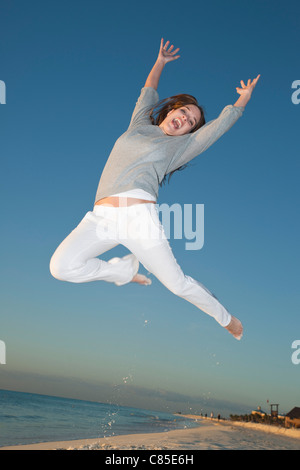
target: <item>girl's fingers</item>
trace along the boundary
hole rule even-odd
[[[251,79],[248,79],[247,83],[247,87],[242,79],[240,82],[242,87],[243,88],[236,87],[236,89],[238,93],[243,92],[243,89],[248,88],[248,89],[251,88],[253,89],[256,85],[256,84],[260,77],[260,73],[256,78],[251,81]]]
[[[260,74],[254,79],[255,83],[256,84],[260,77]]]
[[[163,46],[164,40],[165,39],[161,38],[160,53],[162,53],[163,54],[165,58],[167,58],[171,59],[170,55],[175,57],[172,57],[172,60],[178,59],[180,57],[179,55],[175,56],[175,54],[177,54],[180,49],[178,48],[177,48],[174,50],[173,51],[174,45],[171,45],[169,48],[170,41],[167,41]]]
[[[162,37],[161,42],[161,47],[162,45],[164,49],[166,50],[168,49],[168,52],[171,52],[174,47],[174,45],[172,45],[168,48],[168,47],[170,43],[170,41],[167,41],[164,46],[163,45],[163,41],[164,41]]]
[[[254,80],[253,78],[253,84],[252,82],[253,87],[255,87],[260,76],[259,74]]]
[[[171,54],[176,54],[179,50],[179,48],[178,48],[173,51],[171,50],[174,48],[173,44],[168,50],[167,52]]]

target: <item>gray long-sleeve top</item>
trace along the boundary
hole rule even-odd
[[[119,137],[112,150],[102,173],[97,190],[95,201],[116,194],[134,189],[142,189],[153,195],[157,200],[159,186],[165,175],[185,164],[203,152],[221,137],[242,115],[245,107],[236,107],[232,105],[227,105],[217,118],[207,123],[195,132],[179,136],[167,136],[160,127],[152,124],[148,111],[158,103],[159,99],[157,91],[151,87],[143,87],[137,102],[127,131]]]

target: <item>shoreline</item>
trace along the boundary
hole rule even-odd
[[[177,450],[181,449],[190,450],[226,450],[224,449],[241,450],[251,448],[255,449],[255,446],[263,445],[261,437],[262,431],[266,437],[271,436],[276,439],[281,438],[286,438],[293,444],[300,449],[300,430],[279,428],[274,426],[252,423],[233,422],[201,417],[197,415],[180,415],[181,416],[199,422],[199,426],[156,433],[118,435],[109,437],[82,439],[77,440],[46,442],[31,444],[0,447],[0,450],[110,450]],[[241,433],[241,427],[254,435],[257,439],[257,443],[248,443],[248,447],[241,440],[240,444],[237,440]]]
[[[181,415],[184,417],[197,421],[201,420],[210,421],[223,425],[238,426],[258,431],[279,435],[289,437],[296,439],[300,439],[300,429],[288,428],[273,425],[269,425],[260,423],[247,422],[239,421],[223,420],[219,420],[215,418],[206,418],[195,415]]]

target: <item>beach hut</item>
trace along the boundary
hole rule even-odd
[[[291,427],[300,428],[300,407],[294,407],[290,412],[286,414],[285,419],[285,426],[287,427]]]

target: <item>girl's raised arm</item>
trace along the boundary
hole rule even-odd
[[[168,62],[173,61],[179,58],[180,56],[175,54],[179,51],[179,47],[173,51],[174,45],[169,46],[170,41],[167,41],[165,45],[163,45],[163,39],[162,37],[158,57],[153,67],[146,80],[145,87],[151,87],[157,90],[161,74],[164,67]]]

